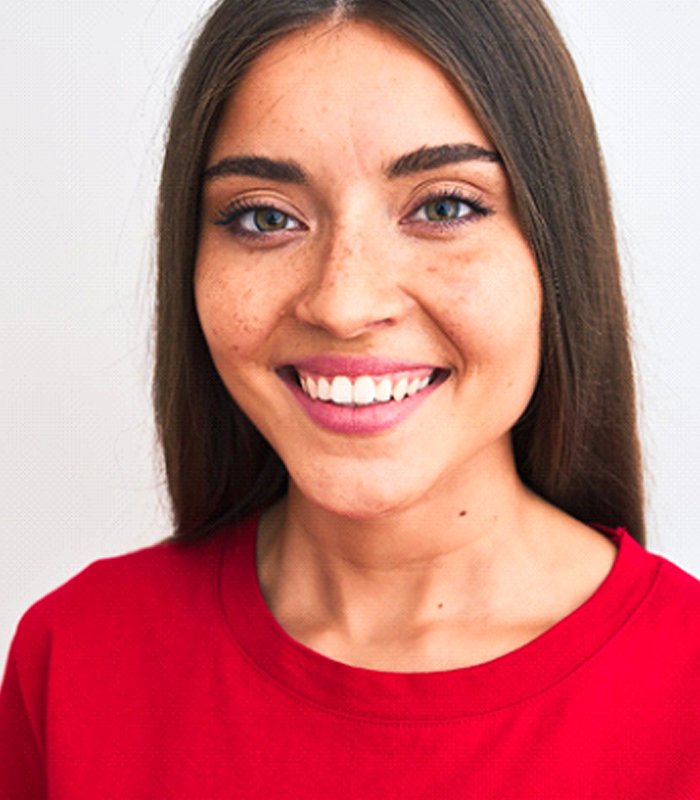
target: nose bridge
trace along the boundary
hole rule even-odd
[[[326,236],[319,242],[312,276],[301,298],[297,309],[299,317],[308,323],[324,328],[343,338],[354,337],[379,324],[391,324],[401,315],[404,302],[396,271],[387,247],[388,232],[381,230],[381,226],[360,224],[357,215],[354,222],[347,218],[330,225]]]
[[[330,288],[343,285],[347,291],[351,291],[353,286],[360,287],[363,282],[371,283],[372,274],[377,272],[372,266],[382,259],[377,249],[376,244],[361,226],[342,221],[331,229],[323,248],[319,266],[318,280],[321,287]]]

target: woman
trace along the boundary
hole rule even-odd
[[[682,798],[700,790],[698,682],[700,588],[694,578],[645,550],[641,484],[629,350],[608,196],[590,115],[567,52],[539,0],[471,0],[467,2],[222,0],[202,29],[185,68],[173,112],[161,190],[156,406],[175,518],[174,539],[139,553],[99,562],[31,608],[18,628],[2,690],[0,788],[13,797]]]

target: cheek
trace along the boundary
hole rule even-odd
[[[195,300],[198,315],[203,332],[213,357],[218,361],[224,357],[250,354],[266,341],[279,314],[276,298],[265,281],[242,272],[233,275],[231,270],[220,270],[198,265],[195,275]]]
[[[444,263],[429,279],[434,287],[433,296],[437,302],[434,313],[440,317],[442,329],[457,347],[465,360],[474,365],[497,358],[504,360],[511,358],[530,361],[526,356],[534,353],[535,361],[539,361],[541,306],[541,288],[536,266],[531,254],[516,250],[482,258],[474,257],[466,262],[458,258]]]

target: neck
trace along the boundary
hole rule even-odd
[[[270,611],[291,636],[326,655],[357,665],[400,670],[448,668],[486,660],[525,643],[584,602],[608,572],[614,559],[614,548],[604,537],[538,498],[521,483],[515,469],[493,471],[484,464],[470,476],[446,477],[439,487],[404,508],[366,518],[345,517],[310,501],[292,484],[286,499],[262,518],[258,544],[258,566],[261,587]]]
[[[502,547],[504,542],[522,530],[524,517],[534,498],[514,474],[496,484],[490,482],[488,476],[479,476],[478,482],[484,486],[460,486],[457,491],[449,491],[450,487],[442,486],[439,492],[427,494],[411,506],[368,518],[356,518],[336,515],[332,511],[311,503],[292,486],[278,518],[276,539],[283,548],[298,548],[324,564],[324,571],[331,569],[348,569],[355,573],[392,573],[398,576],[403,572],[429,571],[433,564],[438,565],[460,553],[478,561]]]
[[[309,501],[292,485],[285,501],[266,517],[261,527],[259,554],[261,582],[267,601],[278,618],[302,616],[324,616],[328,622],[346,630],[358,630],[370,624],[381,624],[380,617],[395,627],[398,613],[407,625],[448,607],[463,615],[468,607],[480,610],[499,601],[499,593],[515,562],[521,563],[533,557],[544,504],[523,486],[514,469],[495,480],[489,469],[482,469],[469,480],[445,480],[438,491],[429,493],[410,506],[370,518],[359,519],[340,516]]]

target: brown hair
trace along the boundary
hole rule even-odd
[[[428,55],[450,75],[503,159],[512,185],[521,225],[538,262],[544,300],[541,374],[532,401],[512,433],[516,463],[522,480],[541,496],[583,521],[622,525],[642,544],[645,536],[641,468],[627,321],[608,189],[593,120],[572,60],[549,14],[539,0],[219,0],[192,47],[175,99],[162,174],[158,221],[159,239],[154,402],[177,535],[193,538],[266,507],[284,494],[287,478],[283,464],[231,398],[213,367],[196,313],[193,290],[202,173],[223,106],[256,56],[283,35],[327,18],[369,20],[390,30]]]

